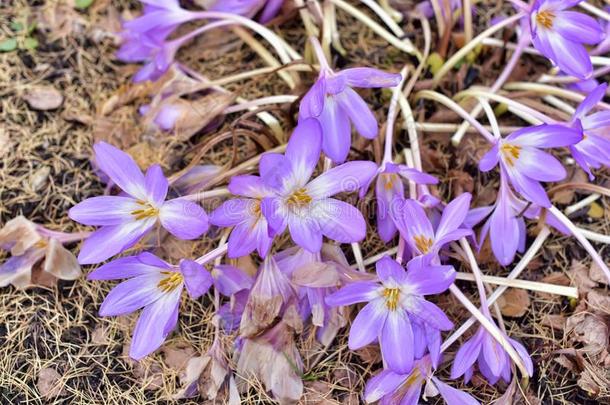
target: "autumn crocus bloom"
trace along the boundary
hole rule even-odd
[[[210,10],[219,11],[237,14],[250,18],[252,18],[258,14],[259,14],[258,19],[262,24],[267,22],[277,15],[284,1],[285,0],[217,0],[210,8]]]
[[[463,375],[466,383],[473,377],[474,365],[477,361],[479,370],[492,386],[501,378],[508,384],[511,379],[511,360],[508,354],[502,346],[482,325],[471,339],[465,341],[456,354],[451,371],[451,378],[456,379]],[[530,377],[533,375],[533,364],[527,351],[523,345],[505,335],[506,339],[513,347],[523,362]],[[483,311],[488,319],[493,322],[489,311]]]
[[[260,163],[260,174],[267,185],[274,190],[276,196],[267,197],[262,200],[261,209],[269,224],[271,235],[281,234],[287,226],[295,243],[311,252],[318,252],[322,248],[322,235],[341,243],[350,243],[362,240],[366,233],[366,224],[360,211],[348,203],[329,197],[342,192],[358,190],[374,173],[376,168],[375,163],[366,161],[352,161],[331,169],[314,179],[310,180],[319,159],[322,135],[320,126],[314,118],[301,121],[295,129],[288,143],[285,155],[277,154],[264,154]]]
[[[177,323],[179,306],[184,287],[194,300],[207,292],[213,282],[212,276],[198,263],[190,260],[182,260],[179,266],[173,266],[145,251],[139,255],[117,259],[100,267],[89,274],[88,279],[95,280],[129,279],[112,289],[103,302],[99,312],[101,316],[120,316],[143,308],[134,330],[129,355],[138,360],[153,352],[160,347]]]
[[[133,246],[159,222],[168,232],[181,239],[194,239],[202,235],[208,228],[207,215],[199,205],[184,199],[176,199],[165,201],[168,190],[168,183],[159,165],[152,165],[144,175],[131,157],[120,150],[104,142],[94,144],[95,158],[98,167],[123,191],[122,195],[93,197],[85,200],[70,209],[69,214],[70,218],[85,225],[102,226],[87,238],[82,247],[78,259],[81,264],[99,263]]]
[[[610,140],[601,136],[602,131],[607,131],[610,126],[610,111],[601,111],[587,115],[604,96],[608,85],[604,83],[596,87],[583,101],[578,107],[575,112],[570,123],[572,127],[582,133],[582,140],[570,146],[570,150],[577,163],[588,173],[590,180],[594,179],[591,169],[597,169],[603,166],[610,166]]]
[[[443,398],[448,405],[479,405],[478,401],[468,394],[452,387],[443,382],[433,375],[432,368],[432,363],[429,357],[426,356],[415,363],[411,372],[407,373],[399,373],[389,370],[383,370],[368,381],[365,388],[364,396],[366,403],[372,403],[378,401],[380,405],[418,405],[424,383],[430,382],[434,387],[427,386],[426,389],[427,396],[429,388],[434,388]]]
[[[431,265],[428,257],[420,256],[410,260],[407,272],[397,262],[386,256],[377,262],[376,271],[380,282],[357,282],[349,284],[326,298],[327,304],[333,306],[344,306],[362,302],[368,303],[358,314],[351,325],[348,342],[349,349],[356,350],[378,339],[383,357],[388,368],[395,372],[404,374],[411,371],[414,359],[414,336],[412,323],[425,324],[437,330],[449,330],[454,326],[440,308],[424,299],[425,295],[443,293],[455,280],[455,272],[452,266],[439,266]]]
[[[450,242],[469,235],[473,232],[469,229],[460,228],[468,212],[471,196],[469,193],[464,193],[452,201],[444,208],[442,216],[438,225],[435,231],[431,222],[419,202],[410,199],[404,201],[401,207],[396,210],[394,220],[399,231],[414,253],[419,255],[432,253],[437,254],[443,246]]]
[[[379,167],[377,171],[376,178],[375,194],[377,201],[377,220],[378,232],[381,238],[384,242],[388,242],[395,236],[397,229],[391,214],[392,210],[398,208],[395,203],[404,199],[404,186],[403,179],[419,184],[435,184],[439,182],[435,177],[404,165],[387,162]],[[375,176],[360,189],[360,197],[363,198]]]
[[[341,163],[346,160],[351,144],[351,124],[353,124],[359,134],[366,138],[371,139],[376,137],[378,133],[378,126],[376,118],[364,101],[353,89],[353,87],[370,88],[377,88],[392,87],[398,85],[401,78],[400,74],[387,73],[373,68],[357,68],[347,69],[340,72],[334,72],[328,64],[317,40],[312,40],[321,66],[319,77],[315,83],[302,99],[299,111],[299,119],[314,118],[318,120],[322,126],[322,151],[336,163]]]
[[[252,175],[233,176],[228,186],[230,193],[243,197],[231,199],[225,202],[210,215],[210,222],[215,225],[224,227],[233,226],[228,242],[228,256],[234,258],[249,254],[256,249],[261,257],[265,257],[271,245],[272,239],[269,235],[267,219],[262,215],[261,204],[263,198],[275,195],[274,191],[263,183],[260,177]]]
[[[604,33],[598,22],[593,18],[587,15],[572,11],[565,11],[583,0],[536,0],[530,12],[530,27],[532,35],[532,41],[537,50],[549,59],[566,73],[581,79],[586,79],[591,75],[592,67],[590,57],[584,44],[590,45],[599,43],[604,38]]]
[[[505,138],[499,140],[483,157],[479,163],[480,170],[484,172],[489,171],[500,162],[501,168],[508,177],[515,190],[528,200],[543,207],[550,207],[551,203],[540,181],[550,182],[562,180],[566,175],[566,171],[558,160],[551,155],[538,148],[544,148],[561,147],[573,145],[582,139],[582,134],[577,130],[560,125],[543,124],[518,130],[512,133]]]

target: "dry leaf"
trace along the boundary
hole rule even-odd
[[[63,384],[61,381],[61,375],[55,370],[51,368],[45,367],[40,370],[38,374],[38,379],[36,385],[42,397],[46,399],[50,399],[64,394]]]
[[[0,231],[0,248],[6,250],[10,250],[11,255],[16,256],[21,256],[29,249],[39,242],[42,238],[38,232],[35,224],[27,219],[23,216],[19,216],[8,221]]]
[[[74,280],[79,278],[82,273],[81,268],[75,256],[60,243],[54,239],[50,239],[47,245],[43,271],[48,273],[59,279],[66,280]]]
[[[180,379],[182,387],[177,393],[173,395],[173,399],[180,399],[191,398],[198,395],[198,385],[197,383],[203,371],[206,367],[210,360],[210,356],[200,356],[198,357],[194,357],[188,360],[184,373],[181,374]]]
[[[36,192],[42,190],[46,185],[48,181],[49,176],[51,172],[51,168],[47,166],[43,166],[37,170],[31,175],[30,175],[28,180],[29,182],[29,186],[32,190]]]
[[[601,368],[589,364],[581,374],[577,382],[578,386],[585,391],[594,398],[608,395],[610,384],[606,371]]]
[[[380,350],[378,345],[368,345],[364,347],[355,351],[355,354],[366,364],[373,365],[379,363],[382,359]]]
[[[292,273],[292,282],[297,285],[314,288],[321,287],[332,287],[337,286],[340,280],[339,275],[335,268],[332,264],[317,262],[311,262],[298,268]]]
[[[557,330],[564,330],[566,323],[566,319],[564,315],[545,314],[542,318],[541,323],[542,325],[550,327]]]
[[[186,367],[189,360],[195,356],[195,350],[190,346],[186,344],[176,344],[172,345],[166,345],[162,347],[162,352],[164,356],[164,361],[167,366],[171,369],[176,371],[180,371]]]
[[[525,315],[530,305],[530,299],[526,290],[522,289],[509,288],[498,300],[498,301],[502,315],[509,317],[520,317]]]
[[[62,94],[56,89],[50,86],[36,86],[25,91],[24,99],[31,108],[35,110],[53,110],[59,108],[63,102],[64,98]]]
[[[587,301],[589,308],[595,312],[599,312],[610,316],[610,297],[604,292],[600,292],[597,290],[591,290],[587,295]]]
[[[608,345],[609,334],[607,325],[601,317],[582,312],[569,317],[566,324],[566,330],[569,332],[573,332],[575,340],[584,344],[583,350],[592,355],[600,354]]]
[[[571,268],[568,272],[568,274],[573,281],[574,285],[577,287],[580,292],[586,292],[598,286],[596,282],[590,279],[589,274],[588,268],[583,263],[576,260],[572,260]]]
[[[609,280],[606,276],[603,271],[597,263],[593,261],[589,269],[589,273],[588,274],[590,279],[596,282],[601,284],[608,285]]]

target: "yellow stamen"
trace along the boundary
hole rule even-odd
[[[154,207],[148,202],[137,200],[137,204],[143,207],[135,210],[130,213],[135,217],[136,220],[140,220],[152,217],[158,216],[159,212],[158,208]]]
[[[415,244],[417,249],[423,254],[425,254],[429,252],[433,244],[433,240],[423,235],[418,235],[414,237]]]
[[[501,151],[507,164],[512,167],[517,159],[519,159],[520,155],[521,148],[520,146],[504,143],[500,148]]]
[[[400,296],[400,290],[397,288],[385,288],[383,292],[383,295],[386,300],[386,305],[388,309],[393,311],[397,309],[398,304]]]
[[[286,201],[289,206],[294,207],[300,208],[306,206],[312,202],[312,197],[308,195],[305,188],[301,188],[294,191],[290,197]]]
[[[160,273],[167,276],[158,282],[157,286],[161,291],[165,293],[170,292],[177,288],[184,280],[183,275],[179,272],[164,271]]]
[[[393,189],[395,181],[397,180],[395,174],[389,174],[385,173],[380,175],[382,180],[384,184],[384,190],[389,191]]]
[[[537,13],[535,18],[537,23],[548,29],[552,28],[554,19],[555,19],[555,15],[552,11],[548,10],[544,10]]]
[[[38,248],[46,248],[48,244],[47,240],[45,239],[41,239],[37,242],[36,242],[34,246]]]

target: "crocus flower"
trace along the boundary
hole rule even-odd
[[[439,223],[435,231],[431,222],[419,202],[410,199],[404,201],[402,207],[396,210],[394,220],[399,231],[414,253],[418,255],[423,255],[431,253],[435,255],[439,252],[442,247],[448,243],[469,235],[473,232],[469,229],[460,228],[468,212],[471,196],[469,193],[464,193],[448,204],[444,209]]]
[[[214,225],[226,227],[233,226],[228,242],[228,256],[234,258],[249,254],[256,249],[261,257],[266,257],[273,238],[269,236],[267,219],[262,215],[261,202],[263,198],[275,195],[274,191],[264,183],[260,177],[252,175],[233,176],[228,186],[230,193],[246,198],[237,198],[226,201],[211,214],[210,221]]]
[[[551,155],[538,148],[547,148],[569,146],[579,142],[582,138],[582,134],[577,130],[560,125],[550,124],[543,124],[536,126],[520,129],[495,143],[492,147],[483,157],[479,163],[480,170],[484,172],[489,171],[500,162],[501,168],[508,177],[515,190],[530,201],[544,207],[550,207],[551,203],[540,181],[558,181],[564,179],[566,175],[566,171],[558,160]]]
[[[351,128],[350,121],[354,125],[358,133],[366,138],[371,139],[376,137],[378,133],[378,123],[372,112],[361,97],[354,91],[352,87],[371,88],[395,87],[401,80],[400,74],[387,73],[373,68],[352,68],[337,73],[332,70],[325,59],[323,53],[320,49],[317,53],[321,68],[318,79],[301,101],[299,112],[299,119],[316,118],[322,126],[322,151],[336,163],[341,163],[346,160],[351,144]],[[314,46],[317,50],[321,46],[314,40]]]
[[[259,14],[258,20],[262,23],[266,23],[267,22],[277,15],[284,1],[285,0],[217,0],[211,5],[210,10],[219,11],[237,14],[250,18],[252,18],[258,14]]]
[[[588,173],[590,180],[594,179],[591,169],[597,169],[603,166],[610,166],[610,140],[601,136],[601,131],[606,131],[610,126],[610,111],[601,111],[587,115],[604,96],[608,85],[605,83],[596,87],[583,101],[578,107],[575,112],[570,123],[571,127],[577,130],[581,133],[582,137],[581,141],[570,146],[570,150],[577,163]]]
[[[85,225],[102,226],[87,238],[82,247],[78,259],[81,264],[99,263],[133,246],[159,222],[168,232],[181,239],[194,239],[202,235],[208,228],[208,221],[206,213],[199,205],[184,199],[176,199],[165,201],[168,190],[168,183],[159,165],[152,165],[144,175],[131,157],[120,150],[104,142],[99,142],[94,145],[95,159],[98,166],[124,193],[118,196],[103,196],[88,198],[70,209],[69,214],[70,218]]]
[[[364,239],[366,232],[366,224],[362,215],[358,209],[347,203],[330,197],[338,193],[357,190],[375,173],[375,163],[366,161],[353,161],[333,168],[314,179],[310,180],[319,159],[322,135],[320,125],[313,118],[300,121],[288,143],[285,155],[275,154],[263,154],[260,165],[260,173],[265,183],[275,191],[276,196],[263,198],[261,208],[268,222],[271,235],[281,234],[287,226],[295,243],[311,252],[318,252],[322,248],[322,235],[341,243],[351,243]]]
[[[592,74],[592,66],[589,54],[583,44],[596,44],[603,39],[604,33],[598,22],[594,18],[584,14],[565,10],[577,4],[582,0],[559,1],[555,0],[536,0],[529,14],[532,37],[532,41],[537,50],[549,59],[566,73],[581,79],[586,79]]]
[[[378,339],[380,343],[382,355],[388,368],[394,372],[404,374],[411,371],[414,359],[414,335],[412,323],[425,324],[437,330],[449,330],[454,326],[439,307],[423,298],[427,295],[443,293],[455,280],[455,272],[452,266],[437,266],[430,263],[429,257],[419,256],[411,260],[407,266],[407,272],[396,262],[387,256],[377,262],[375,269],[380,282],[357,282],[349,284],[326,298],[326,303],[331,306],[343,306],[363,302],[368,303],[358,314],[352,323],[347,344],[351,350],[356,350]]]
[[[466,341],[460,348],[456,354],[451,371],[451,378],[456,379],[463,375],[466,383],[471,379],[474,369],[475,362],[478,362],[478,366],[479,370],[492,386],[501,378],[506,382],[509,383],[511,379],[511,360],[508,354],[502,346],[485,328],[481,326],[472,338]],[[505,335],[506,339],[513,347],[523,362],[529,375],[533,376],[533,364],[527,351],[523,345]],[[483,311],[488,319],[493,322],[489,311]]]
[[[435,177],[404,165],[387,162],[379,167],[377,171],[375,193],[377,204],[377,220],[378,232],[381,238],[384,242],[388,242],[393,238],[396,233],[397,229],[392,218],[391,212],[395,207],[395,202],[404,200],[404,184],[402,178],[411,181],[417,184],[435,184],[439,182]],[[360,189],[360,197],[363,198],[375,176]]]
[[[126,32],[133,34],[142,34],[162,40],[166,38],[177,27],[181,24],[197,18],[196,14],[181,7],[178,0],[140,0],[144,5],[142,15],[132,20],[123,23],[123,27]]]
[[[149,253],[145,252],[138,255],[117,259],[100,267],[89,274],[88,279],[99,280],[128,279],[112,289],[103,302],[99,312],[101,316],[118,316],[142,309],[134,330],[129,355],[134,359],[139,360],[159,348],[176,325],[182,292],[185,287],[190,296],[195,299],[207,292],[213,282],[212,276],[197,262],[183,259],[178,266],[173,266]]]
[[[432,386],[426,386],[426,395],[430,389],[438,391],[448,405],[479,405],[478,401],[468,394],[464,392],[454,388],[443,382],[433,375],[432,365],[429,357],[424,357],[416,362],[411,372],[407,373],[399,373],[389,370],[383,370],[368,381],[365,388],[364,398],[367,403],[372,403],[378,401],[380,405],[418,405],[424,383],[432,384]]]

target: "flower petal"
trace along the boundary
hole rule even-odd
[[[209,222],[214,225],[224,227],[234,226],[247,220],[254,214],[254,210],[258,202],[252,199],[244,198],[235,198],[226,201],[212,212],[209,218]]]
[[[515,164],[515,169],[519,171],[528,177],[535,180],[548,182],[553,181],[559,181],[565,178],[567,174],[563,166],[556,158],[549,154],[535,148],[525,147],[520,151],[520,155]]]
[[[432,377],[432,380],[441,395],[447,404],[448,405],[480,405],[480,403],[469,394],[458,389],[452,387],[436,378],[437,377]]]
[[[371,177],[375,175],[377,167],[374,162],[364,161],[351,161],[333,168],[324,173],[310,182],[306,187],[308,195],[315,199],[322,199],[343,192],[352,192],[357,190],[363,186]]]
[[[356,350],[367,345],[377,339],[384,325],[387,315],[387,310],[383,301],[383,300],[378,299],[368,303],[358,314],[351,325],[348,341],[348,345],[351,350]]]
[[[401,80],[401,75],[396,73],[389,73],[373,68],[361,67],[359,68],[354,68],[346,69],[338,73],[337,76],[341,76],[345,79],[348,86],[364,88],[378,88],[393,87],[399,84]]]
[[[374,282],[355,282],[346,285],[339,290],[327,296],[325,299],[326,304],[331,307],[342,306],[346,306],[361,302],[366,302],[371,300],[378,296],[377,290],[380,288],[379,284]]]
[[[519,239],[519,229],[517,221],[507,202],[500,198],[499,202],[490,219],[490,231],[489,231],[492,250],[495,256],[501,264],[505,266],[513,262],[518,246]]]
[[[145,175],[145,185],[147,193],[147,200],[157,206],[160,206],[165,200],[168,190],[168,180],[164,175],[160,165],[156,164],[151,166],[150,166]]]
[[[298,245],[311,252],[319,252],[322,246],[322,233],[319,224],[314,219],[307,215],[300,215],[292,214],[288,216],[288,225],[291,236],[294,242]]]
[[[506,139],[510,144],[525,147],[550,148],[568,146],[579,142],[582,138],[581,132],[574,128],[568,127],[564,125],[552,124],[542,124],[536,126],[524,128],[511,133]]]
[[[434,328],[445,331],[453,328],[453,324],[439,307],[432,303],[418,296],[411,296],[407,306],[409,312],[413,314],[423,321],[429,324]]]
[[[363,240],[366,235],[366,224],[361,212],[356,208],[345,202],[330,198],[316,202],[313,215],[317,220],[322,233],[330,239],[340,243],[351,243]]]
[[[188,293],[192,299],[197,299],[208,291],[213,282],[213,279],[209,272],[200,264],[192,260],[181,260],[179,267],[184,279],[184,283]]]
[[[368,139],[374,139],[378,134],[378,123],[373,113],[364,101],[354,90],[347,86],[344,91],[334,96],[340,106],[347,114],[350,120],[354,125],[359,134]]]
[[[130,313],[147,305],[159,299],[164,293],[158,286],[159,282],[165,277],[161,272],[157,271],[129,279],[119,284],[110,291],[101,305],[99,312],[100,316],[118,316]]]
[[[267,187],[263,181],[259,176],[249,175],[239,175],[232,177],[229,183],[228,188],[231,193],[236,195],[258,199],[261,199],[273,193],[271,189]],[[268,158],[266,163],[270,163],[273,158]],[[267,154],[263,156],[268,156],[273,154]]]
[[[604,84],[599,85],[587,95],[585,99],[579,104],[576,110],[573,115],[573,117],[582,120],[584,116],[596,106],[603,98],[605,94],[607,87],[607,83],[602,83]]]
[[[529,178],[516,170],[512,170],[510,173],[510,180],[515,189],[524,197],[530,201],[543,207],[549,207],[551,204],[545,190],[539,182]]]
[[[486,152],[479,162],[479,169],[483,172],[489,171],[495,167],[498,163],[500,155],[499,154],[499,147],[497,143],[492,146],[492,148]]]
[[[271,171],[278,165],[282,163],[285,159],[285,155],[278,153],[263,153],[259,162],[259,171],[260,175],[263,179],[268,176]],[[237,194],[238,189],[235,193]]]
[[[134,211],[142,209],[142,205],[134,199],[130,197],[116,196],[99,196],[86,199],[71,208],[68,213],[69,217],[75,221],[85,225],[103,226],[110,225],[117,225],[126,222],[135,221]]]
[[[413,348],[413,333],[409,319],[403,311],[390,311],[383,327],[380,339],[380,345],[382,354],[385,362],[390,370],[402,374],[406,374],[412,370],[414,357]]]
[[[423,237],[433,241],[435,237],[432,225],[424,210],[418,202],[411,199],[406,199],[400,205],[396,202],[392,205],[396,207],[393,213],[395,223],[402,237],[408,242],[411,247],[420,253],[427,253],[425,252],[419,252],[419,249],[416,245],[414,238],[419,237]]]
[[[582,119],[582,123],[583,127],[586,131],[594,129],[602,128],[610,126],[610,111],[600,111],[587,116]]]
[[[326,91],[325,81],[323,77],[316,79],[316,81],[302,99],[299,108],[299,120],[314,117],[319,117],[323,111],[325,100]]]
[[[261,211],[266,219],[269,227],[269,236],[274,236],[283,233],[287,225],[287,214],[279,197],[266,197],[261,202]]]
[[[240,269],[229,265],[218,265],[213,269],[212,274],[214,281],[215,288],[222,294],[226,296],[230,296],[242,290],[250,289],[254,282],[253,278]]]
[[[405,375],[398,374],[390,370],[383,370],[368,380],[364,392],[364,398],[367,403],[375,402],[387,395],[392,393],[405,381],[406,377]]]
[[[351,143],[351,128],[349,119],[347,113],[338,103],[333,96],[327,96],[324,103],[324,107],[318,119],[322,127],[323,134],[322,149],[327,156],[335,163],[341,163],[345,161],[349,152]]]
[[[455,230],[461,226],[465,219],[469,209],[472,196],[470,193],[463,193],[448,204],[443,211],[441,219],[436,231],[436,239],[442,239],[447,234]]]
[[[322,129],[319,123],[316,119],[311,118],[300,121],[291,136],[287,146],[285,155],[291,163],[293,175],[304,183],[308,181],[312,174],[318,162],[320,154],[322,138]]]
[[[462,344],[456,354],[452,365],[451,374],[451,379],[456,379],[465,374],[466,372],[477,360],[482,347],[482,334],[478,331],[474,336]]]
[[[95,163],[117,186],[130,195],[143,201],[147,201],[147,195],[145,182],[145,178],[140,169],[132,158],[128,154],[109,144],[104,142],[98,142],[93,146],[95,154]]]
[[[258,234],[253,231],[252,223],[256,224],[258,222],[250,221],[246,221],[236,225],[231,232],[228,241],[228,256],[231,258],[238,258],[249,254],[255,250],[257,245],[257,238]]]
[[[92,233],[84,242],[78,256],[78,260],[80,264],[92,264],[101,262],[135,245],[144,235],[150,231],[156,220],[152,218],[147,220],[137,221],[111,226],[105,226]]]
[[[87,279],[92,280],[109,280],[130,278],[148,274],[169,268],[167,264],[160,260],[150,253],[144,252],[138,255],[120,258],[112,261],[94,270],[88,274]],[[151,256],[158,260],[162,264],[161,266],[148,263],[142,260],[147,256]]]
[[[178,198],[165,202],[161,208],[159,214],[159,219],[163,227],[173,235],[178,238],[188,240],[197,238],[207,231],[208,227],[208,219],[207,215],[201,206],[193,202],[183,199]]]
[[[511,338],[508,338],[509,341],[521,358],[530,377],[534,376],[533,375],[534,369],[532,361],[530,356],[526,348],[519,342]]]
[[[439,294],[447,290],[454,281],[456,276],[453,266],[447,265],[437,266],[423,263],[427,260],[424,256],[417,256],[409,261],[404,283],[415,289],[413,293],[420,295],[424,295]]]
[[[553,23],[552,29],[565,38],[578,43],[583,43],[591,45],[600,42],[604,37],[604,33],[597,20],[592,17],[582,13],[571,11],[561,11],[556,13]]]
[[[401,284],[406,282],[407,274],[403,267],[387,255],[377,261],[376,266],[376,273],[380,280],[385,284],[393,284],[391,283]]]
[[[592,66],[590,58],[585,47],[579,43],[569,40],[554,32],[547,30],[538,30],[537,35],[533,43],[538,50],[550,59],[563,71],[568,74],[581,79],[588,79],[592,72]]]

